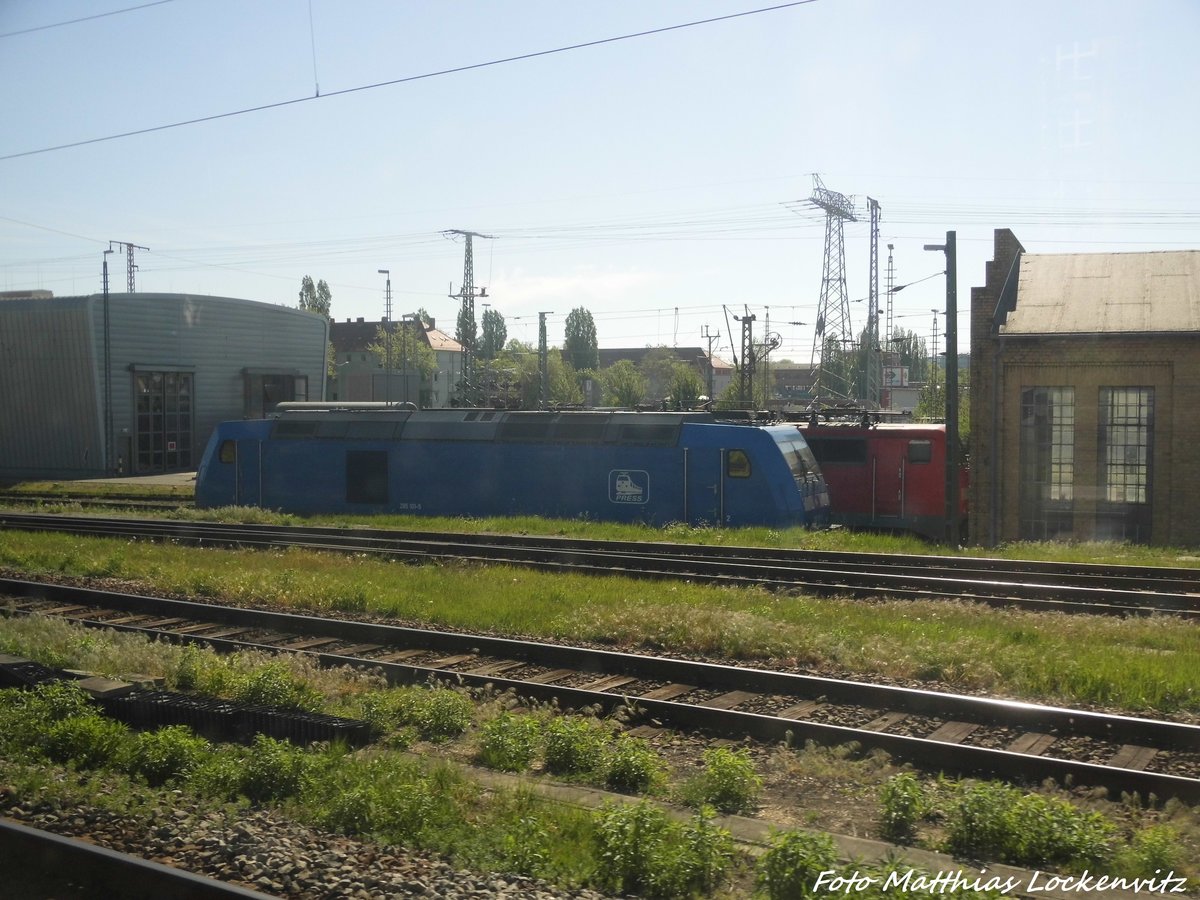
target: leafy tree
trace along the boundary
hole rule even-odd
[[[909,367],[909,382],[925,382],[928,378],[928,352],[925,339],[914,332],[901,328],[897,328],[886,345],[886,349],[899,355],[899,365]]]
[[[323,279],[315,284],[309,275],[305,275],[302,280],[302,285],[299,294],[299,309],[318,313],[328,320],[330,316],[331,302],[331,293],[327,284]],[[332,378],[336,376],[336,351],[331,341],[326,348],[326,359],[327,375]]]
[[[377,326],[375,338],[367,347],[368,351],[377,355],[380,360],[387,360],[388,350],[390,344],[393,371],[407,369],[418,372],[422,379],[428,379],[437,369],[436,355],[430,346],[418,336],[412,326],[403,321],[398,323],[392,323],[390,330],[382,323]]]
[[[638,367],[647,384],[647,397],[657,400],[669,395],[673,396],[672,385],[675,376],[674,367],[678,360],[673,349],[662,345],[648,349]]]
[[[493,359],[504,348],[507,336],[507,331],[504,317],[498,311],[489,308],[485,310],[482,319],[482,338],[479,348],[479,357],[486,360]]]
[[[594,369],[598,367],[598,339],[592,315],[585,307],[577,307],[568,314],[565,325],[565,341],[563,350],[565,358],[575,370]]]
[[[465,347],[475,347],[478,334],[477,325],[473,315],[469,316],[465,307],[460,307],[458,314],[456,325],[455,339]]]
[[[495,368],[507,375],[511,391],[516,394],[522,408],[537,409],[539,401],[540,377],[537,350],[532,345],[513,339],[495,359]],[[548,373],[548,403],[552,405],[578,404],[582,402],[582,392],[573,369],[563,358],[558,348],[551,348],[548,353],[547,363]]]
[[[647,384],[646,379],[631,360],[622,359],[600,372],[600,378],[604,388],[606,404],[624,407],[634,407],[646,399]]]
[[[687,410],[698,402],[705,389],[704,384],[699,374],[693,366],[680,360],[676,360],[672,362],[669,386],[669,395],[675,408]]]
[[[315,284],[309,275],[305,275],[302,280],[302,285],[299,294],[299,308],[305,310],[318,313],[328,319],[330,315],[331,301],[331,293],[327,284],[323,279]]]

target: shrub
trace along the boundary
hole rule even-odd
[[[686,825],[674,822],[660,809],[647,801],[634,804],[609,804],[597,812],[595,833],[596,851],[600,864],[599,880],[604,889],[624,893],[638,893],[650,897],[687,897],[699,891],[711,891],[727,870],[732,856],[733,844],[729,833],[712,825],[710,813],[706,811]]]
[[[590,720],[576,716],[562,716],[554,719],[548,723],[544,731],[544,760],[547,771],[562,775],[586,775],[599,769],[602,763],[608,732],[603,726]]]
[[[662,785],[666,779],[666,765],[646,741],[623,734],[618,736],[607,755],[605,763],[605,785],[612,789],[629,793],[650,791]]]
[[[232,689],[233,699],[246,704],[281,707],[314,711],[321,707],[321,699],[318,693],[302,681],[294,677],[285,664],[274,662],[263,666],[237,679]]]
[[[206,758],[210,750],[209,742],[191,732],[191,728],[181,725],[175,725],[137,734],[129,748],[124,768],[132,775],[141,775],[151,786],[159,786],[172,779],[186,776]]]
[[[902,843],[910,842],[915,835],[917,823],[928,813],[929,803],[919,780],[911,773],[904,772],[893,777],[882,786],[880,793],[881,819],[880,827],[882,836],[886,839]]]
[[[541,729],[540,723],[531,716],[503,712],[483,726],[480,739],[479,757],[481,762],[491,768],[513,772],[522,771],[529,768],[537,752]]]
[[[415,728],[423,738],[435,741],[447,740],[464,732],[472,724],[474,705],[470,698],[455,690],[443,688],[406,687],[382,693],[375,693],[364,697],[361,706],[361,713],[376,733],[381,735],[407,727]]]
[[[772,834],[769,847],[758,862],[756,880],[759,887],[773,900],[791,900],[816,896],[813,886],[822,872],[834,869],[837,861],[835,844],[828,835],[793,831]]]
[[[45,754],[55,761],[73,764],[81,768],[96,768],[106,766],[112,762],[121,754],[124,743],[128,737],[128,728],[124,725],[91,711],[52,722],[45,731]]]
[[[1034,794],[1024,795],[1016,788],[994,783],[961,785],[947,818],[947,844],[953,852],[964,855],[993,856],[1018,865],[1058,864],[1073,867],[1095,865],[1111,856],[1116,829],[1110,821],[1098,813],[1086,813],[1065,801]]]
[[[255,739],[243,767],[239,792],[254,802],[282,799],[299,793],[311,762],[309,755],[285,741],[281,741],[259,734]]]
[[[746,750],[732,751],[726,748],[715,748],[704,751],[704,771],[691,780],[683,791],[688,801],[694,805],[710,805],[723,812],[742,812],[751,808],[760,794],[763,780],[755,771],[753,762]]]
[[[1124,874],[1134,877],[1153,877],[1156,873],[1174,871],[1178,874],[1183,866],[1184,851],[1179,842],[1179,833],[1169,826],[1157,825],[1141,830],[1134,834],[1128,846],[1119,853],[1117,869]]]

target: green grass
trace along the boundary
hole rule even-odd
[[[948,601],[871,601],[780,595],[753,588],[721,588],[683,583],[544,574],[522,569],[448,563],[410,566],[366,555],[346,556],[296,549],[284,551],[214,550],[171,545],[7,531],[0,534],[0,566],[18,574],[119,578],[146,592],[210,598],[237,604],[267,603],[320,612],[368,611],[395,619],[446,628],[608,644],[626,648],[804,666],[826,672],[922,680],[943,687],[1049,702],[1099,704],[1138,713],[1200,711],[1200,628],[1170,617],[1126,619],[999,610]]]

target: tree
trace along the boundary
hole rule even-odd
[[[389,358],[388,351],[390,345],[391,351],[390,357],[393,371],[416,371],[422,380],[429,379],[438,368],[436,355],[432,349],[415,331],[415,323],[403,321],[396,323],[390,323],[390,328],[381,323],[377,327],[374,340],[368,345],[367,350],[377,356],[381,361]]]
[[[594,369],[599,365],[597,333],[591,313],[585,307],[577,307],[568,314],[565,325],[565,340],[563,351],[566,360],[575,370]]]
[[[499,352],[504,348],[507,337],[507,331],[504,317],[498,311],[489,308],[485,310],[482,319],[482,337],[479,348],[479,357],[486,360],[494,359]]]
[[[659,400],[671,393],[671,384],[673,377],[673,368],[676,358],[673,350],[662,345],[648,349],[638,366],[639,371],[646,383],[646,393],[649,398]]]
[[[698,402],[705,389],[704,383],[696,369],[690,364],[680,360],[675,360],[672,365],[669,384],[670,390],[670,397],[674,408],[683,410],[690,409]]]
[[[925,339],[914,332],[898,327],[884,348],[899,355],[899,365],[909,367],[909,383],[919,383],[928,380],[928,352]]]
[[[459,310],[456,324],[455,339],[465,347],[476,348],[477,324],[473,316],[469,314],[463,305]]]
[[[331,302],[331,292],[326,282],[322,279],[314,285],[313,280],[307,275],[302,278],[302,285],[299,294],[299,308],[320,314],[328,320],[330,316]],[[328,377],[332,378],[336,377],[337,370],[335,349],[331,341],[326,347],[326,365]]]
[[[510,389],[517,394],[521,407],[527,409],[537,409],[539,404],[540,378],[537,349],[531,345],[514,339],[510,341],[495,360],[495,367],[509,378]],[[563,358],[558,348],[550,348],[547,357],[548,381],[548,395],[547,402],[551,405],[563,405],[578,404],[582,402],[582,391],[576,379],[575,372]]]
[[[610,405],[625,407],[634,407],[645,401],[647,385],[645,378],[631,360],[622,359],[600,372],[600,378],[605,394],[605,402]]]
[[[309,275],[305,275],[302,280],[302,284],[299,294],[299,308],[305,310],[317,313],[328,319],[330,315],[331,301],[331,293],[327,284],[323,279],[315,284]]]

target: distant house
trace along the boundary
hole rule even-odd
[[[456,396],[461,373],[462,346],[436,327],[436,323],[424,324],[410,317],[390,323],[396,336],[391,361],[369,349],[375,343],[383,322],[360,319],[330,323],[330,341],[334,348],[336,373],[329,388],[329,399],[347,402],[371,401],[378,402],[411,402],[425,408],[452,406]],[[406,354],[406,339],[422,343],[433,350],[437,363],[436,371],[424,378]]]
[[[987,266],[986,284],[971,291],[971,536],[986,545],[1018,539],[1123,539],[1142,543],[1195,545],[1200,542],[1200,367],[1200,251],[1081,254],[1028,254],[1009,229],[995,231],[994,258]]]
[[[180,294],[120,293],[54,298],[37,291],[35,296],[0,298],[0,478],[65,478],[189,470],[195,467],[215,425],[223,420],[262,417],[281,401],[323,398],[327,323],[322,316],[292,308],[239,299]]]

